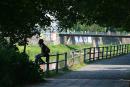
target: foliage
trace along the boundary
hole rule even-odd
[[[113,0],[79,0],[81,1],[77,0],[1,0],[0,3],[0,12],[1,10],[0,19],[0,34],[4,37],[10,37],[9,40],[10,40],[10,44],[13,44],[28,37],[30,37],[38,32],[37,29],[37,24],[42,27],[44,27],[44,29],[51,24],[52,20],[53,21],[58,21],[58,25],[61,27],[61,31],[64,30],[65,30],[69,27],[71,27],[75,24],[80,21],[80,23],[85,24],[83,23],[90,24],[94,24],[94,23],[98,24],[102,26],[109,27],[122,27],[126,29],[128,31],[130,23],[129,20],[130,18],[129,13],[130,15],[129,9],[130,11],[130,1],[128,0],[123,0],[119,1]],[[54,20],[51,19],[51,16],[55,18]]]
[[[37,32],[36,29],[36,24],[38,23],[42,25],[43,26],[45,26],[50,25],[50,21],[51,21],[49,17],[46,14],[45,16],[47,9],[47,8],[46,4],[42,4],[41,0],[1,0],[0,3],[0,12],[1,10],[0,19],[0,32],[1,32],[0,34],[4,37],[9,37],[10,43],[11,44],[13,44],[19,41],[19,40],[23,40],[25,38],[30,37],[36,33]],[[46,8],[42,10],[40,5],[41,5]]]
[[[130,20],[129,20],[130,18],[129,13],[130,15],[129,9],[130,11],[130,1],[128,0],[119,1],[115,0],[79,0],[63,0],[65,1],[56,0],[59,1],[57,6],[61,7],[58,9],[57,10],[57,14],[59,14],[55,17],[59,20],[59,25],[61,26],[70,27],[68,26],[73,26],[73,24],[75,24],[79,21],[84,24],[85,23],[89,25],[94,23],[98,24],[102,26],[109,27],[115,27],[120,28],[118,27],[123,27],[124,30],[129,31],[130,23],[129,25]],[[66,27],[65,29],[67,29]]]
[[[97,24],[88,25],[86,24],[82,24],[78,22],[78,23],[73,26],[75,27],[72,27],[72,30],[79,31],[84,31],[97,32],[105,32],[107,30],[105,28],[100,26]]]
[[[6,40],[2,37],[0,35],[0,48],[3,48],[8,46],[8,44],[7,40]]]
[[[41,75],[43,75],[40,70],[39,68],[40,67],[36,65],[31,61],[29,61],[29,59],[27,55],[22,53],[17,52],[13,49],[0,49],[0,61],[1,59],[0,64],[0,87],[16,87],[14,86],[19,85],[32,82],[40,81],[42,77]]]
[[[81,23],[92,24],[96,23],[97,24],[101,25],[102,26],[109,27],[113,26],[111,27],[123,27],[124,30],[129,31],[130,23],[129,25],[130,20],[129,22],[130,17],[129,15],[130,11],[129,13],[130,7],[130,1],[128,0],[119,1],[113,0],[85,0],[74,0],[71,2],[69,2],[70,8],[71,6],[70,11],[71,11],[75,14],[77,14],[75,18],[74,20],[81,20]],[[80,18],[77,16],[78,15],[80,15]]]
[[[129,7],[130,1],[128,0],[119,1],[113,0],[87,0],[88,1],[84,0],[79,0],[81,1],[75,0],[75,3],[73,7],[75,7],[77,12],[78,9],[78,13],[83,15],[84,16],[84,20],[83,23],[91,24],[95,23],[100,24],[100,25],[110,27],[108,26],[119,27],[127,27],[126,24],[126,23],[128,23],[129,19],[129,13],[130,5]],[[130,24],[127,24],[128,25]]]
[[[118,27],[123,27],[124,30],[128,31],[130,30],[128,30],[130,26],[129,22],[130,16],[129,17],[130,4],[129,6],[130,2],[129,0],[118,1],[116,0],[83,0],[55,0],[57,1],[52,1],[53,5],[52,4],[52,8],[55,14],[55,18],[59,21],[59,26],[66,30],[68,27],[72,27],[74,23],[75,24],[80,21],[80,23],[84,24],[85,23],[89,25],[92,24],[98,24],[104,27],[115,27],[120,28]]]
[[[66,28],[70,27],[75,23],[76,23],[78,18],[79,20],[81,16],[74,11],[71,7],[74,3],[76,1],[66,0],[30,0],[1,0],[0,3],[0,12],[1,10],[0,19],[0,34],[4,37],[9,37],[10,44],[13,44],[19,41],[19,40],[23,40],[27,38],[28,37],[30,37],[35,34],[38,33],[37,29],[38,25],[45,28],[50,25],[52,21],[58,20],[59,22],[59,26],[63,28],[63,27]],[[55,19],[56,20],[52,20],[51,17],[52,15]]]

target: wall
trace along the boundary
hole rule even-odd
[[[126,44],[130,43],[130,38],[126,38],[112,37],[88,37],[74,36],[68,36],[60,37],[58,33],[54,32],[50,33],[42,33],[40,37],[36,36],[38,35],[31,37],[33,38],[29,38],[29,43],[31,44],[35,44],[33,45],[37,44],[37,43],[40,38],[44,39],[45,43],[48,44],[54,44],[54,45],[62,43],[60,44],[81,44],[81,43],[83,44],[88,43],[92,43],[94,47],[95,46],[98,46],[98,44],[108,45],[111,44]]]

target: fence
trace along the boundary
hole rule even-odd
[[[129,45],[128,44],[125,44],[121,45],[115,45],[111,46],[99,47],[85,48],[84,49],[84,62],[88,61],[89,62],[97,60],[111,58],[117,56],[119,56],[123,54],[127,54],[129,51]]]
[[[111,58],[117,56],[123,55],[124,54],[128,54],[129,52],[129,44],[124,44],[120,45],[116,45],[101,47],[95,47],[85,48],[80,50],[76,50],[69,52],[62,53],[58,53],[51,55],[50,56],[50,57],[44,68],[44,69],[47,73],[48,75],[49,73],[50,70],[55,70],[56,73],[58,73],[59,69],[61,69],[69,67],[74,65],[75,64],[86,62],[90,62],[98,60]]]

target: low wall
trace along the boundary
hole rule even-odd
[[[43,33],[40,38],[38,36],[33,36],[33,37],[28,39],[30,44],[35,44],[33,45],[37,44],[38,40],[41,38],[44,39],[45,43],[48,44],[55,44],[53,45],[60,44],[82,44],[80,43],[84,44],[89,43],[94,45],[92,46],[98,46],[100,44],[108,45],[111,44],[129,44],[130,42],[130,38],[126,38],[114,37],[89,37],[75,36],[64,36],[62,37],[58,35],[60,34],[53,32],[51,33]]]

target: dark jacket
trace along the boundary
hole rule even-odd
[[[43,43],[41,46],[41,52],[44,56],[45,55],[50,53],[50,49]]]

